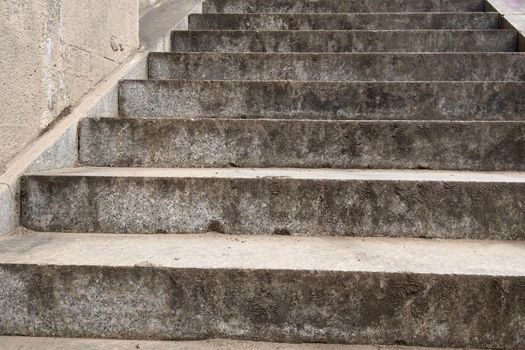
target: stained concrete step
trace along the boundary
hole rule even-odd
[[[155,236],[129,235],[29,233],[0,240],[0,277],[1,299],[0,328],[3,334],[139,339],[187,340],[212,338],[257,339],[263,341],[417,345],[422,346],[479,347],[518,349],[525,347],[524,338],[518,336],[525,325],[525,297],[522,290],[525,280],[525,244],[521,242],[434,241],[411,239],[378,239],[271,237],[230,237],[221,235]]]
[[[193,14],[189,14],[189,30],[195,30],[386,30],[431,29],[499,29],[499,14],[487,12],[474,12],[472,13],[372,13],[337,14],[333,13],[327,14]]]
[[[325,81],[495,81],[525,81],[525,54],[517,53],[349,53],[200,53],[151,53],[149,57],[149,78],[154,79],[202,80],[278,80]]]
[[[483,0],[394,0],[390,1],[376,0],[289,0],[270,1],[249,0],[203,0],[203,12],[206,13],[365,13],[388,12],[484,12]]]
[[[171,48],[173,52],[511,52],[517,50],[517,32],[513,30],[430,30],[360,31],[355,31],[173,31],[171,35]]]
[[[180,119],[102,118],[98,120],[86,119],[81,122],[80,132],[79,162],[86,166],[109,167],[299,167],[314,168],[327,167],[340,168],[373,168],[474,170],[525,171],[525,122],[474,122],[332,121],[298,120]]]
[[[196,233],[210,230],[228,234],[274,234],[368,236],[491,239],[525,239],[525,173],[464,172],[409,170],[271,169],[170,169],[148,168],[73,168],[41,172],[23,177],[21,208],[21,223],[27,228],[39,231],[72,231],[118,233]]]
[[[222,340],[218,339],[201,341],[159,341],[135,340],[91,339],[68,338],[0,336],[0,342],[3,350],[134,350],[138,349],[147,350],[157,350],[161,349],[166,350],[455,350],[451,348],[430,348],[399,346],[373,346],[330,344],[304,344],[276,343],[230,340]]]
[[[422,120],[525,120],[525,82],[293,82],[275,81],[269,82],[247,81],[218,81],[128,80],[120,83],[119,92],[119,108],[122,117],[145,117],[149,118],[170,117],[214,117],[237,118],[257,116],[264,118],[291,119],[370,119],[383,120],[387,119]]]

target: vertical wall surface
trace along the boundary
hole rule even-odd
[[[0,51],[2,55],[0,62],[0,161],[0,174],[4,172],[8,162],[28,144],[32,141],[58,117],[67,113],[69,109],[98,82],[121,64],[138,46],[138,4],[136,0],[0,0]]]
[[[164,0],[138,0],[139,4],[139,9],[140,13],[144,13],[148,11],[147,10],[154,6],[163,1]]]

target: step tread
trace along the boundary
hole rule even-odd
[[[432,240],[395,238],[307,237],[283,236],[230,236],[218,234],[156,235],[45,233],[25,233],[0,239],[0,265],[104,266],[108,267],[140,267],[186,269],[231,269],[324,271],[402,273],[448,275],[525,276],[525,242]]]
[[[133,350],[137,349],[148,350],[157,350],[161,349],[170,350],[454,350],[450,348],[431,348],[399,346],[374,346],[327,344],[295,344],[273,343],[231,340],[221,340],[217,339],[200,341],[164,341],[130,340],[96,339],[66,338],[19,337],[13,336],[0,336],[0,342],[3,350],[77,350]]]
[[[440,182],[444,181],[455,182],[486,182],[525,183],[525,172],[500,172],[466,171],[424,170],[386,170],[354,169],[309,169],[287,168],[156,168],[76,167],[50,170],[32,173],[25,176],[32,176],[49,177],[53,176],[68,177],[136,177],[159,178],[227,178],[246,179],[269,178],[282,178],[311,180],[374,181],[399,181]]]

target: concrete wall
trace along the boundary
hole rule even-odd
[[[161,2],[165,0],[138,0],[139,2],[139,10],[141,14],[142,14],[148,11],[147,10]]]
[[[7,163],[26,146],[35,139],[59,116],[67,113],[72,106],[98,82],[119,66],[138,46],[138,13],[139,9],[137,0],[0,0],[0,51],[2,55],[0,62],[0,121],[0,174],[5,171]]]

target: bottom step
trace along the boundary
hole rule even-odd
[[[297,343],[304,342],[491,348],[524,348],[525,341],[525,242],[443,241],[411,239],[292,237],[202,235],[130,235],[30,233],[0,239],[0,334],[9,335],[168,340],[193,340],[219,338]]]
[[[120,340],[83,339],[61,338],[5,337],[0,336],[1,350],[113,350],[134,350],[138,349],[147,350],[437,350],[438,348],[429,348],[396,346],[392,347],[384,346],[335,345],[323,344],[294,344],[270,343],[243,341],[219,340],[195,341],[182,342],[168,341],[142,341]],[[445,350],[444,348],[439,348],[439,350]]]

